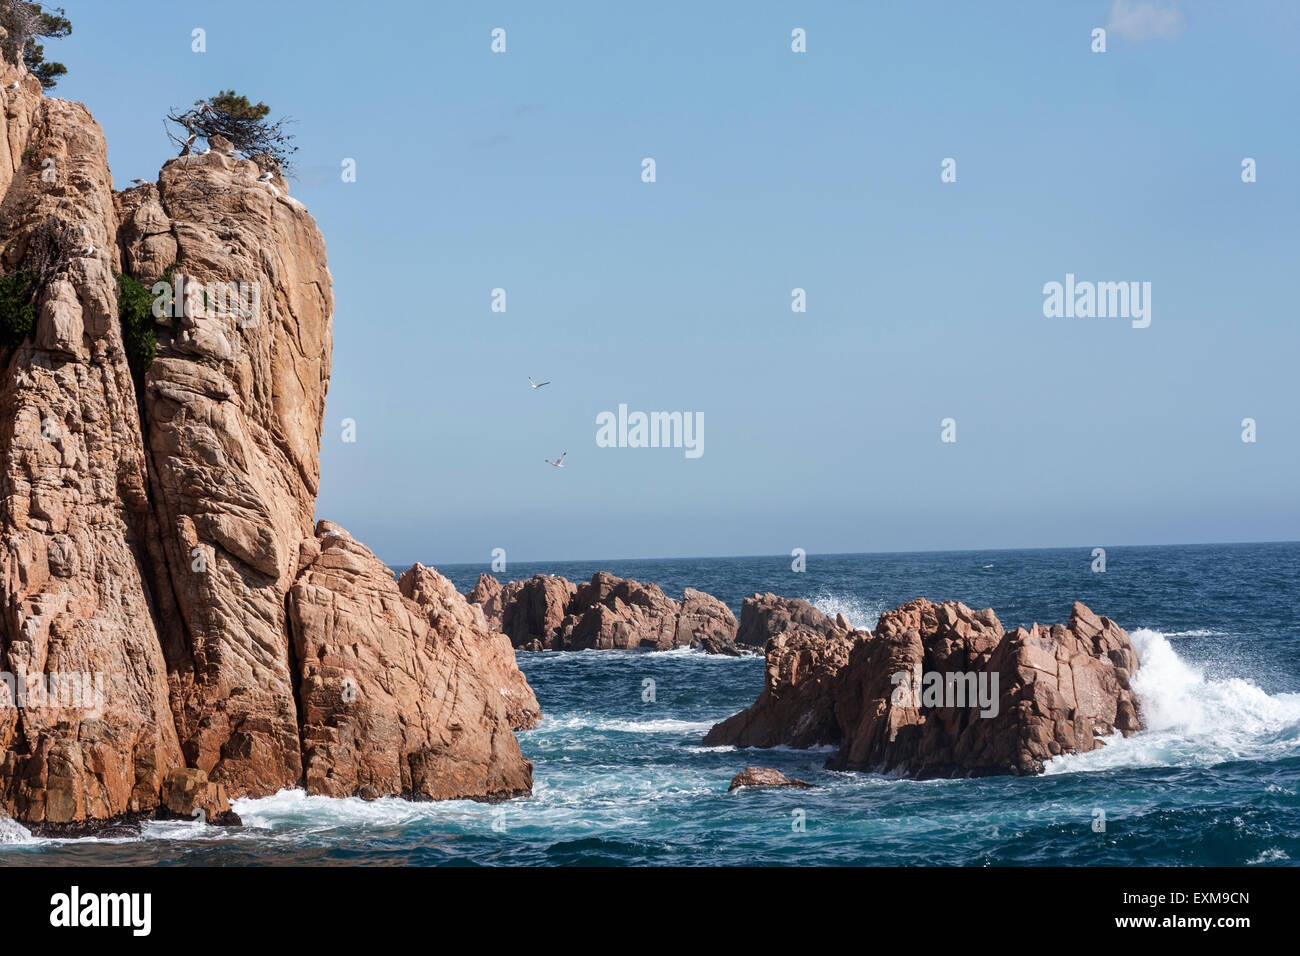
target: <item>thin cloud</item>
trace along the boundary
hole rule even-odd
[[[1114,0],[1111,8],[1107,31],[1127,39],[1136,41],[1177,36],[1185,29],[1186,21],[1182,11],[1176,2],[1159,2],[1155,0]]]

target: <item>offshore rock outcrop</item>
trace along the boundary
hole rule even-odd
[[[839,673],[847,663],[855,643],[863,636],[842,622],[830,618],[805,601],[766,594],[746,598],[742,605],[742,624],[747,644],[766,643],[766,664],[763,690],[753,706],[714,726],[703,739],[706,746],[771,747],[780,745],[801,748],[839,744],[842,734],[834,712]]]
[[[209,153],[170,160],[153,183],[114,193],[102,132],[83,105],[43,97],[38,81],[4,65],[5,113],[0,139],[0,266],[6,276],[31,274],[35,327],[0,344],[0,736],[0,811],[44,833],[84,833],[118,822],[168,815],[230,822],[228,799],[302,786],[313,792],[488,799],[530,792],[531,769],[510,732],[539,720],[536,702],[505,641],[433,571],[410,577],[405,594],[388,570],[344,533],[314,535],[320,440],[331,362],[332,282],[317,225],[278,175],[258,183],[259,165],[230,155],[218,136]],[[166,274],[177,288],[175,307],[156,321],[157,354],[148,365],[123,334],[116,272],[150,285]],[[332,669],[351,655],[379,668],[350,702]],[[371,617],[340,621],[342,607]]]
[[[704,740],[709,745],[809,747],[818,744],[839,744],[827,763],[829,769],[899,772],[922,777],[1041,774],[1046,761],[1061,754],[1087,752],[1105,744],[1100,738],[1118,732],[1127,736],[1143,727],[1129,679],[1140,662],[1125,630],[1076,602],[1066,625],[1035,626],[1005,632],[992,610],[974,611],[956,601],[936,605],[921,598],[884,614],[874,632],[831,632],[822,636],[798,629],[773,635],[766,646],[767,686],[753,707],[714,726]]]
[[[779,771],[769,768],[759,768],[750,766],[746,768],[732,779],[728,792],[743,788],[780,788],[784,787],[800,789],[810,789],[816,786],[798,778],[789,778]]]
[[[724,603],[705,593],[688,587],[681,602],[668,597],[657,585],[619,578],[607,572],[596,572],[589,583],[578,585],[557,576],[539,574],[530,579],[502,585],[491,576],[483,573],[466,598],[481,608],[489,624],[501,630],[516,648],[528,650],[575,650],[700,648],[709,653],[739,654],[735,641],[738,623]]]
[[[805,600],[781,597],[771,593],[754,595],[742,601],[742,611],[735,643],[752,648],[763,648],[773,635],[791,632],[826,635],[838,631],[847,631],[852,629],[842,614],[833,619]]]

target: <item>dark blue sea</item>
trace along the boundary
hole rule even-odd
[[[919,596],[994,608],[1004,625],[1063,622],[1076,598],[1130,630],[1143,663],[1134,683],[1150,729],[1087,755],[1057,758],[1040,777],[918,781],[822,769],[828,751],[748,751],[700,746],[711,724],[751,704],[763,685],[763,659],[711,657],[694,651],[518,654],[546,716],[539,728],[518,735],[535,768],[535,795],[503,804],[336,800],[288,792],[235,804],[247,826],[226,831],[190,823],[148,824],[138,838],[60,842],[33,838],[11,821],[0,821],[0,864],[221,864],[864,865],[1295,865],[1300,851],[1300,543],[1107,549],[1105,573],[1092,573],[1090,549],[808,556],[806,573],[794,573],[789,557],[512,564],[503,580],[545,571],[580,581],[599,569],[658,584],[674,598],[688,585],[716,594],[738,611],[742,598],[758,590],[805,598],[829,613],[843,612],[857,628],[873,627],[879,612]],[[731,777],[748,764],[774,767],[819,785],[817,790],[726,791]],[[466,591],[485,567],[445,566],[439,568]]]

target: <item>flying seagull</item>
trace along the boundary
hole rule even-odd
[[[142,186],[147,184],[147,181],[138,178],[132,180],[131,183],[136,186]]]
[[[549,460],[545,460],[548,465],[559,468],[564,468],[563,461],[567,455],[567,451],[560,455],[559,458],[553,461]]]
[[[543,387],[551,383],[548,381],[540,383],[535,383],[529,376],[528,380],[531,388],[535,390]]]

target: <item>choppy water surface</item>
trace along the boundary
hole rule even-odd
[[[519,654],[547,717],[519,739],[535,766],[535,796],[499,805],[312,799],[297,791],[236,803],[246,827],[228,831],[189,823],[149,824],[138,838],[74,841],[37,840],[11,821],[0,820],[0,864],[282,863],[501,864],[1148,864],[1293,865],[1300,857],[1300,628],[1295,601],[1300,581],[1300,544],[1108,549],[1106,574],[1092,574],[1087,549],[809,557],[806,574],[792,574],[788,557],[513,565],[510,579],[544,571],[582,580],[599,568],[659,584],[675,598],[685,586],[701,587],[739,609],[741,598],[757,590],[808,598],[828,613],[843,612],[857,627],[871,627],[880,611],[921,595],[995,608],[1004,625],[1065,621],[1074,598],[1116,620],[1134,636],[1143,663],[1135,682],[1150,730],[1090,754],[1056,759],[1041,778],[918,781],[822,770],[827,751],[743,751],[699,745],[710,725],[751,703],[763,685],[763,660],[711,657],[694,651]],[[771,766],[819,785],[816,790],[725,791],[732,776],[747,764]],[[482,567],[442,567],[463,591],[471,586]],[[1098,810],[1105,815],[1105,832],[1092,829]]]

